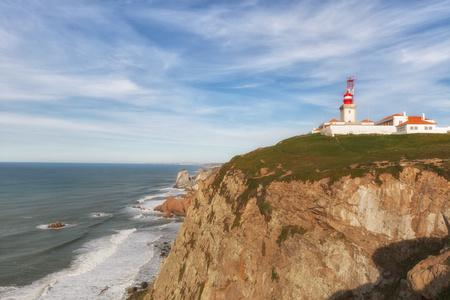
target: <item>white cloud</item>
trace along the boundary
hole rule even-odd
[[[432,118],[434,113],[440,116],[438,123],[449,123],[450,102],[442,98],[450,93],[448,71],[450,67],[448,14],[450,1],[404,3],[383,1],[362,2],[358,1],[302,1],[298,3],[263,3],[252,1],[233,3],[183,3],[183,8],[165,3],[115,3],[67,1],[55,4],[44,0],[26,6],[19,2],[0,3],[0,102],[2,106],[0,138],[16,145],[32,137],[36,146],[52,139],[53,145],[71,140],[72,146],[86,149],[87,145],[116,153],[112,149],[126,143],[130,145],[127,149],[143,160],[147,155],[131,148],[141,148],[161,159],[170,153],[176,159],[174,148],[189,149],[184,152],[196,158],[228,157],[229,153],[238,154],[256,147],[269,145],[284,137],[307,132],[322,121],[337,117],[345,87],[345,77],[357,73],[356,94],[359,117],[364,118],[369,104],[371,119],[406,110],[410,114],[425,112]]]

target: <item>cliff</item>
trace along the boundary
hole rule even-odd
[[[304,136],[288,139],[275,146],[261,149],[233,159],[221,168],[213,178],[201,183],[170,253],[163,261],[158,275],[143,299],[419,299],[420,295],[406,279],[408,271],[430,255],[437,255],[444,246],[449,233],[450,205],[449,163],[450,139],[448,135],[406,136],[343,136],[336,139],[322,136]]]

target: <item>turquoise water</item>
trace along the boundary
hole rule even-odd
[[[169,195],[179,195],[184,191],[172,188],[179,170],[186,168],[192,175],[202,167],[196,166],[162,165],[88,164],[0,163],[0,299],[124,299],[127,287],[145,281],[151,281],[157,273],[161,259],[156,246],[165,241],[173,241],[182,222],[181,218],[163,219],[160,213],[153,211],[154,206],[161,204]],[[61,229],[48,229],[46,225],[58,221],[68,225]]]

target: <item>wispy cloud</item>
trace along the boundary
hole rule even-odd
[[[259,146],[266,146],[290,135],[305,133],[322,121],[336,117],[345,89],[345,77],[358,73],[356,99],[361,119],[369,113],[373,119],[405,110],[412,114],[424,113],[438,121],[439,125],[450,126],[450,77],[448,73],[450,66],[450,1],[405,2],[401,1],[314,1],[284,2],[250,1],[205,2],[192,0],[176,4],[164,1],[117,1],[106,4],[101,1],[73,1],[55,2],[44,0],[27,3],[0,2],[0,141],[3,145],[0,160],[27,160],[26,153],[18,150],[30,139],[37,154],[32,157],[53,158],[48,142],[62,150],[64,142],[79,148],[78,154],[66,148],[75,161],[99,159],[92,152],[108,152],[110,161],[148,161],[150,155],[155,161],[200,160],[225,161],[232,156]],[[117,149],[126,150],[126,158]]]

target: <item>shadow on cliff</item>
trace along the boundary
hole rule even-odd
[[[437,255],[444,246],[447,238],[421,238],[393,243],[377,249],[371,257],[378,269],[380,274],[375,283],[362,285],[353,290],[341,290],[332,295],[328,300],[361,299],[398,299],[400,293],[407,290],[406,282],[401,280],[406,278],[407,272],[413,268],[417,263],[431,255]],[[382,297],[374,297],[375,293]]]

